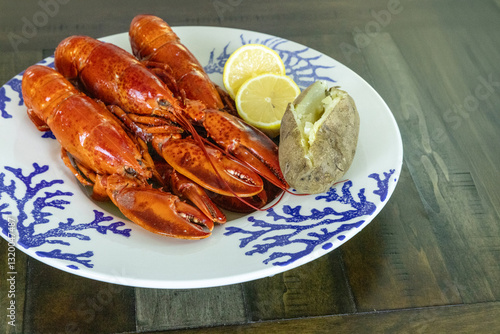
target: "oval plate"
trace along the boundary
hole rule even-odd
[[[326,80],[330,86],[340,86],[352,96],[360,113],[361,125],[356,157],[345,177],[348,181],[336,185],[324,194],[297,197],[286,193],[279,204],[266,212],[258,212],[247,215],[229,215],[227,224],[215,227],[212,237],[197,241],[171,239],[150,233],[127,220],[112,204],[95,202],[89,198],[90,189],[81,186],[60,159],[60,146],[50,133],[40,133],[28,118],[21,94],[21,72],[0,88],[0,157],[0,234],[27,254],[53,267],[78,275],[107,282],[140,287],[167,288],[197,288],[227,285],[271,276],[299,266],[324,255],[343,244],[359,232],[378,214],[392,194],[399,177],[402,163],[402,143],[398,127],[389,108],[373,88],[351,70],[327,56],[305,46],[277,37],[244,30],[210,27],[176,27],[175,31],[183,43],[194,53],[214,82],[222,87],[222,69],[229,55],[241,45],[249,43],[265,44],[278,52],[284,61],[288,73],[302,89],[317,80]],[[101,39],[130,51],[127,32]],[[48,57],[39,63],[53,67],[53,57]]]

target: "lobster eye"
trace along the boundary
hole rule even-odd
[[[157,103],[162,107],[166,107],[167,108],[172,107],[172,104],[168,101],[165,99],[160,99],[162,98],[158,99]]]
[[[131,176],[136,177],[137,175],[137,171],[134,169],[128,166],[125,166],[124,169],[125,173]]]

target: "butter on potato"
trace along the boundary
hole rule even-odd
[[[339,181],[349,168],[355,155],[358,139],[360,120],[354,101],[347,92],[334,87],[328,89],[327,84],[322,81],[317,81],[304,90],[288,107],[281,121],[279,155],[280,166],[286,180],[297,192],[312,194],[326,192],[334,183]]]

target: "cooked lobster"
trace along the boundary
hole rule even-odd
[[[158,17],[151,15],[138,15],[132,20],[129,31],[129,35],[132,51],[138,59],[160,69],[165,68],[171,71],[172,79],[177,85],[182,97],[186,97],[189,103],[193,100],[201,102],[205,111],[202,117],[203,124],[211,138],[221,147],[261,174],[273,184],[284,190],[289,189],[280,169],[276,144],[261,132],[238,118],[223,112],[206,109],[219,108],[224,104],[220,99],[220,95],[196,58],[181,42],[179,38],[165,21]]]
[[[262,191],[263,183],[259,175],[232,157],[202,141],[191,123],[201,119],[214,119],[196,104],[184,105],[157,76],[152,73],[132,55],[119,47],[84,36],[73,36],[65,39],[58,46],[55,53],[55,65],[58,71],[68,79],[78,79],[88,93],[108,105],[113,106],[112,110],[139,136],[151,143],[156,150],[175,170],[193,180],[205,188],[218,193],[231,196],[252,196]],[[194,136],[186,138],[177,136],[186,130]],[[220,132],[219,136],[227,138],[229,134]]]
[[[22,83],[22,93],[30,118],[40,131],[51,130],[62,147],[61,155],[64,162],[82,184],[93,186],[93,198],[98,200],[109,199],[119,208],[124,215],[137,224],[152,232],[172,237],[188,239],[199,239],[209,237],[214,223],[198,209],[180,200],[177,196],[152,187],[147,181],[155,175],[154,164],[143,141],[130,136],[124,129],[121,122],[109,111],[103,103],[97,102],[79,91],[58,72],[45,66],[33,65],[24,72]]]
[[[175,170],[209,190],[225,196],[250,197],[263,191],[263,183],[259,174],[284,190],[288,187],[279,168],[277,146],[269,138],[240,119],[219,110],[207,108],[202,102],[176,96],[158,76],[154,74],[132,55],[117,46],[84,36],[73,36],[67,38],[60,43],[55,52],[55,66],[66,78],[78,80],[89,94],[109,105],[111,110],[133,131],[139,136],[150,143],[156,150]],[[206,140],[202,140],[194,127],[200,127],[221,149],[217,148]],[[175,137],[186,130],[192,137]]]

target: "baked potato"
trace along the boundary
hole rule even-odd
[[[317,81],[304,90],[293,102],[289,104],[281,122],[279,150],[279,160],[282,171],[286,180],[297,192],[311,194],[326,192],[334,183],[340,181],[352,163],[356,150],[359,132],[360,120],[354,101],[348,93],[335,87],[328,88],[325,81]]]

